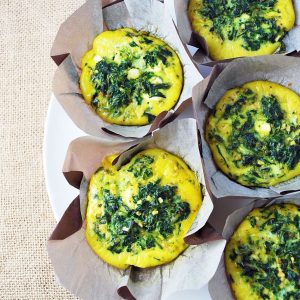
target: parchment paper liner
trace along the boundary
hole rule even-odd
[[[203,78],[202,77],[193,62],[185,47],[181,41],[171,18],[163,3],[156,0],[133,0],[117,1],[118,3],[107,7],[102,10],[100,0],[89,0],[66,20],[61,26],[55,40],[51,51],[51,55],[53,59],[59,66],[55,74],[53,82],[53,92],[67,113],[78,127],[87,133],[94,136],[100,137],[105,140],[113,139],[124,140],[120,136],[131,138],[139,138],[158,128],[161,122],[181,107],[184,101],[191,97],[192,87]],[[178,54],[182,63],[184,71],[184,86],[180,97],[176,105],[172,110],[163,112],[157,116],[152,124],[141,126],[121,126],[108,123],[101,119],[87,103],[83,99],[78,83],[81,70],[81,59],[85,52],[92,48],[92,43],[95,37],[104,30],[111,29],[116,29],[122,27],[132,27],[138,29],[146,30],[166,41]],[[120,135],[119,137],[114,134]]]
[[[213,65],[217,62],[221,62],[222,61],[214,61],[209,57],[209,53],[205,39],[192,30],[187,11],[188,5],[189,0],[165,0],[164,2],[170,6],[168,7],[174,7],[178,32],[181,38],[184,43],[198,48],[197,52],[193,56],[194,61],[199,64],[204,64]],[[300,51],[300,0],[293,0],[296,19],[295,20],[295,25],[286,35],[283,40],[286,46],[285,54],[299,55],[295,51]],[[223,60],[222,62],[233,60],[231,59],[227,60]]]
[[[227,241],[233,233],[236,228],[249,212],[254,208],[268,206],[273,204],[286,203],[291,203],[300,206],[300,192],[296,192],[276,199],[271,199],[263,201],[262,199],[254,201],[246,206],[235,211],[229,215],[226,221],[223,232],[223,236]],[[223,254],[218,267],[218,268],[215,274],[209,283],[209,291],[211,296],[213,300],[234,300],[227,278],[225,270],[224,258]]]
[[[199,288],[206,284],[213,275],[217,267],[225,242],[210,226],[205,224],[213,208],[211,200],[206,188],[198,146],[196,121],[192,119],[183,119],[174,121],[158,131],[136,143],[117,144],[104,147],[103,143],[99,139],[88,137],[79,138],[70,144],[63,169],[65,175],[70,184],[78,188],[83,174],[87,181],[100,165],[103,158],[109,154],[123,151],[129,147],[128,151],[123,152],[115,162],[119,166],[135,153],[145,148],[155,146],[166,150],[182,157],[185,161],[197,175],[202,186],[203,202],[198,215],[189,232],[186,242],[192,245],[173,262],[159,267],[143,269],[135,268],[130,268],[125,271],[118,270],[110,266],[97,257],[88,245],[84,237],[84,226],[80,210],[80,201],[79,196],[72,202],[54,231],[48,242],[48,252],[57,276],[60,283],[76,295],[84,299],[116,299],[119,295],[128,299],[164,299],[176,291]]]
[[[208,77],[193,88],[193,102],[194,110],[200,132],[202,144],[202,156],[204,163],[204,167],[208,182],[208,186],[213,195],[217,198],[214,202],[214,209],[225,215],[238,208],[243,206],[257,198],[272,198],[280,196],[283,193],[290,193],[300,189],[300,176],[288,181],[269,188],[249,188],[241,185],[231,180],[217,168],[214,162],[208,145],[205,139],[205,123],[210,110],[219,100],[226,90],[239,86],[247,82],[258,80],[266,80],[278,83],[289,88],[300,95],[300,79],[299,75],[300,63],[300,59],[292,57],[270,55],[261,57],[237,59],[227,64],[223,63],[215,66],[210,76]],[[231,201],[230,205],[227,204]]]

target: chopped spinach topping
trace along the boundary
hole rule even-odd
[[[209,139],[212,141],[221,143],[224,142],[223,138],[218,134],[217,133],[215,129],[212,129],[208,134]]]
[[[137,47],[139,45],[135,44],[137,43],[133,41],[128,44],[132,47]]]
[[[274,8],[278,0],[254,0],[250,1],[246,0],[203,0],[203,7],[199,10],[199,14],[205,18],[212,20],[213,25],[210,29],[210,31],[215,33],[221,39],[235,40],[239,38],[243,39],[242,47],[249,51],[255,51],[260,49],[261,45],[267,42],[274,43],[280,40],[284,37],[285,33],[284,29],[277,25],[277,16],[269,17],[264,16],[270,11],[275,11]]]
[[[248,232],[247,243],[241,240],[239,236],[234,234],[229,242],[229,246],[234,241],[234,246],[230,246],[229,258],[236,266],[239,269],[244,280],[249,283],[253,292],[262,299],[299,299],[300,295],[300,245],[299,210],[291,214],[288,210],[288,206],[284,205],[276,205],[266,208],[260,209],[256,217],[251,213],[245,218],[250,222],[252,228],[255,226],[259,230],[259,234],[256,233],[252,238]]]
[[[180,229],[180,222],[186,219],[190,213],[190,207],[188,203],[182,200],[180,196],[176,195],[177,187],[168,185],[162,186],[159,180],[158,181],[139,186],[138,193],[133,198],[136,205],[136,209],[132,209],[123,204],[121,197],[114,197],[108,190],[104,189],[102,196],[104,207],[104,214],[98,218],[94,226],[94,230],[99,240],[103,240],[105,236],[99,228],[99,224],[106,224],[109,232],[109,250],[114,253],[121,253],[125,248],[127,252],[134,252],[140,249],[152,248],[156,246],[161,247],[160,242],[172,235],[175,229]],[[133,166],[137,167],[138,164],[153,163],[152,158],[148,156],[144,156],[141,160],[135,162]],[[133,167],[132,171],[134,174],[139,170]]]
[[[275,96],[265,97],[264,95],[261,100],[262,109],[263,113],[266,117],[268,122],[274,125],[274,127],[278,127],[281,126],[281,122],[284,117],[283,111],[282,111],[280,106]]]
[[[227,119],[230,115],[234,114],[238,114],[240,111],[247,98],[241,96],[236,102],[230,105],[231,104],[226,104],[224,114],[224,118]]]
[[[168,83],[160,83],[154,84],[148,81],[144,81],[143,86],[143,90],[151,97],[149,98],[156,97],[160,97],[165,98],[165,95],[159,90],[165,90],[170,88],[170,84]],[[147,72],[147,77],[149,77],[149,74],[153,74],[149,72],[148,74]]]
[[[150,98],[155,97],[160,97],[164,98],[166,97],[163,91],[169,89],[172,85],[169,83],[152,83],[151,79],[155,77],[155,73],[147,71],[143,72],[136,78],[128,78],[128,72],[133,68],[132,61],[125,60],[119,64],[112,60],[104,59],[96,63],[92,76],[91,77],[91,81],[93,84],[96,92],[92,101],[92,106],[97,110],[101,104],[102,105],[101,109],[107,110],[115,116],[119,116],[127,105],[128,106],[130,102],[134,101],[139,105],[142,103],[144,94],[148,94]],[[97,97],[100,93],[107,97],[107,102],[104,106],[100,102]]]
[[[105,189],[103,191],[103,201],[105,209],[105,214],[104,216],[106,220],[111,220],[111,218],[115,212],[119,209],[121,202],[121,197],[113,197],[109,190]]]
[[[145,60],[147,66],[149,66],[153,67],[159,63],[160,60],[164,65],[168,65],[167,59],[172,56],[172,52],[165,48],[161,46],[157,46],[153,49],[155,50],[150,51],[144,56],[144,60]]]
[[[256,220],[256,218],[252,216],[250,216],[249,219],[249,221],[252,227],[255,227],[257,223]]]
[[[142,177],[140,178],[146,179],[150,178],[153,174],[151,166],[148,165],[151,165],[154,161],[155,160],[151,157],[152,156],[144,155],[141,157],[136,158],[133,164],[128,168],[128,172],[132,172],[135,177]]]
[[[126,36],[129,37],[133,37],[137,34],[135,34],[131,31],[126,31]]]
[[[142,40],[143,43],[148,44],[152,44],[153,42],[154,41],[144,36]]]

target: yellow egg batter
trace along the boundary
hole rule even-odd
[[[121,125],[143,125],[151,123],[156,116],[161,112],[169,110],[174,107],[180,96],[183,84],[183,71],[180,60],[175,51],[161,39],[154,37],[143,31],[137,31],[131,28],[123,28],[116,30],[103,32],[96,37],[93,43],[93,48],[84,55],[82,59],[82,72],[80,78],[80,87],[85,100],[96,112],[102,119],[110,123]]]
[[[111,164],[115,156],[109,156],[103,161],[102,166],[91,178],[88,190],[88,204],[86,218],[87,226],[85,235],[88,242],[97,255],[109,264],[120,269],[124,269],[131,265],[143,268],[157,266],[171,261],[187,248],[184,239],[196,216],[202,202],[202,196],[199,182],[196,176],[182,159],[163,150],[155,148],[142,151],[137,154],[125,165],[118,170]]]
[[[293,300],[300,299],[300,209],[296,205],[288,204],[274,205],[267,208],[258,208],[249,213],[240,224],[228,242],[226,247],[224,256],[227,275],[233,294],[237,300],[259,300],[263,299],[278,300]]]
[[[290,89],[272,82],[264,81],[253,81],[236,88],[227,91],[221,98],[208,118],[206,123],[205,136],[213,155],[214,161],[221,170],[232,179],[246,186],[269,187],[288,180],[300,174],[300,97]]]
[[[252,1],[246,0],[189,0],[188,14],[193,30],[205,39],[208,47],[210,57],[214,60],[219,60],[245,56],[253,56],[271,54],[282,46],[281,40],[288,31],[294,26],[295,20],[295,15],[292,0],[256,0]]]

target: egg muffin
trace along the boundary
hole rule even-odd
[[[288,204],[274,205],[268,207],[255,209],[248,214],[235,231],[226,246],[224,255],[226,271],[233,294],[237,300],[258,300],[262,299],[281,300],[293,300],[300,299],[300,209],[296,205]]]
[[[219,60],[245,56],[252,56],[272,54],[279,49],[284,50],[284,44],[281,42],[286,33],[294,26],[295,20],[295,14],[292,0],[255,0],[251,1],[245,0],[189,0],[188,13],[193,30],[205,39],[208,47],[210,57],[214,60]]]
[[[88,202],[86,218],[86,231],[85,235],[88,243],[97,255],[109,264],[120,269],[124,269],[131,265],[143,268],[157,266],[171,261],[187,248],[184,239],[196,216],[202,202],[202,194],[197,177],[182,159],[161,149],[156,148],[144,150],[140,152],[118,170],[112,163],[115,155],[105,158],[100,169],[91,177],[87,193]]]
[[[162,40],[144,31],[137,31],[131,28],[122,28],[117,30],[103,32],[96,37],[93,43],[93,48],[84,55],[82,59],[82,72],[80,76],[80,87],[84,99],[95,111],[102,119],[109,123],[121,125],[145,125],[151,123],[157,115],[174,107],[180,96],[183,84],[183,69],[179,58],[175,51],[166,43]]]
[[[288,180],[300,174],[300,97],[293,91],[276,83],[265,81],[253,81],[227,91],[221,98],[207,119],[205,131],[205,137],[210,147],[216,165],[230,178],[243,185],[251,187],[269,187]]]

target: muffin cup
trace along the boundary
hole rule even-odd
[[[165,0],[164,2],[166,6],[174,8],[175,10],[176,21],[179,34],[181,38],[184,43],[195,47],[198,49],[193,58],[196,63],[200,64],[204,64],[212,66],[218,62],[222,62],[231,61],[232,59],[216,61],[212,60],[209,56],[208,48],[204,38],[197,33],[193,31],[189,19],[187,9],[188,11],[188,6],[189,0]],[[290,30],[284,38],[283,41],[286,47],[285,55],[288,54],[299,55],[300,47],[300,0],[295,0],[293,1],[295,13],[295,23],[294,27]]]
[[[84,137],[74,140],[70,145],[66,157],[63,169],[64,174],[69,183],[80,190],[80,195],[71,203],[49,239],[47,247],[50,258],[59,282],[77,296],[84,299],[99,299],[99,295],[104,299],[118,298],[118,295],[126,299],[157,299],[166,298],[174,292],[189,289],[200,288],[208,282],[215,272],[225,245],[225,240],[206,222],[213,209],[212,202],[206,187],[198,145],[197,125],[194,119],[189,118],[176,120],[149,136],[135,142],[107,144],[96,138]],[[202,187],[203,201],[198,214],[186,237],[186,243],[191,245],[172,262],[158,267],[141,269],[134,267],[130,267],[124,271],[115,268],[107,264],[95,254],[86,241],[84,236],[85,226],[85,211],[87,183],[92,174],[101,166],[102,159],[109,154],[122,153],[113,161],[117,166],[121,165],[138,152],[144,149],[154,147],[164,149],[182,158],[196,174]]]
[[[288,203],[295,204],[300,206],[300,191],[292,194],[284,196],[283,197],[271,200],[258,200],[246,206],[235,211],[229,215],[226,221],[223,231],[223,236],[227,241],[234,232],[236,228],[245,217],[249,214],[252,209],[262,207],[269,206],[273,204]],[[215,274],[209,283],[209,292],[213,300],[219,300],[217,299],[228,300],[234,300],[225,270],[224,255],[222,255],[218,268]]]
[[[265,80],[272,81],[287,87],[300,95],[300,79],[298,75],[298,71],[300,67],[300,63],[299,58],[275,55],[268,55],[254,58],[247,58],[237,59],[229,63],[220,63],[213,67],[211,74],[193,88],[193,102],[194,112],[201,138],[201,153],[203,164],[205,177],[207,180],[207,187],[210,193],[214,203],[214,210],[210,217],[210,223],[217,231],[222,232],[227,216],[237,209],[244,207],[251,203],[256,199],[272,199],[280,197],[284,195],[291,195],[300,190],[300,175],[288,181],[269,188],[252,188],[244,186],[232,180],[219,170],[213,159],[211,151],[205,139],[205,125],[207,117],[212,109],[221,97],[227,90],[241,85],[247,82],[257,80]]]
[[[300,79],[299,75],[300,63],[299,58],[275,55],[237,59],[229,63],[220,63],[213,67],[212,74],[193,88],[193,104],[195,116],[197,120],[202,142],[202,158],[204,162],[204,171],[208,181],[208,188],[215,197],[214,206],[217,215],[222,214],[224,221],[225,216],[234,210],[248,204],[257,198],[274,198],[300,190],[300,175],[290,180],[269,188],[252,188],[244,186],[232,180],[219,170],[214,161],[208,144],[205,139],[205,126],[206,120],[210,112],[219,100],[228,89],[234,88],[242,85],[247,82],[258,80],[265,80],[274,82],[282,85],[292,90],[300,96]],[[216,227],[221,228],[216,224],[221,220],[216,218],[213,222]]]
[[[114,1],[114,3],[102,9],[101,1],[97,0],[89,0],[74,13],[61,25],[54,42],[51,52],[51,56],[58,66],[53,82],[53,92],[56,97],[67,113],[77,126],[88,134],[95,136],[107,141],[111,140],[120,141],[136,138],[140,138],[159,127],[162,121],[166,119],[180,108],[187,99],[191,98],[191,91],[193,86],[202,79],[202,77],[193,62],[186,48],[182,43],[171,18],[163,3],[156,0],[146,0],[142,1],[136,0]],[[91,49],[94,38],[103,31],[117,29],[123,27],[131,27],[136,29],[149,31],[149,33],[162,39],[174,49],[180,58],[182,64],[184,75],[183,89],[176,105],[171,110],[162,112],[154,119],[153,123],[142,126],[122,126],[108,123],[99,117],[93,109],[84,100],[79,85],[79,77],[81,73],[81,58],[87,51]]]

